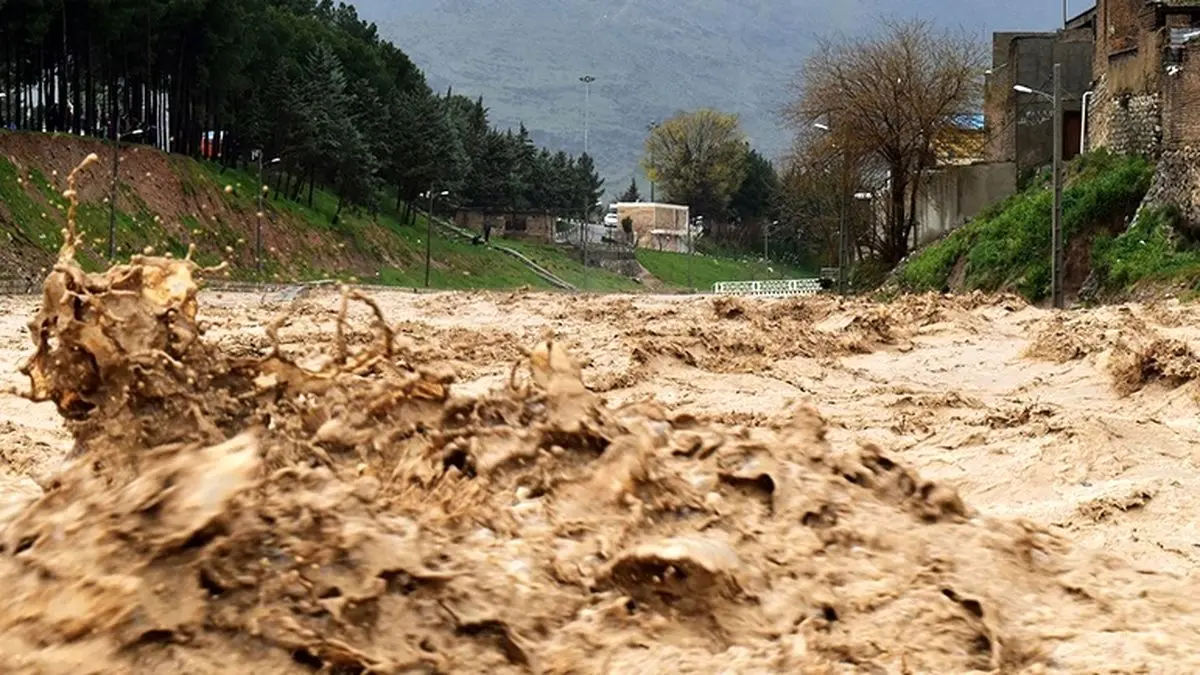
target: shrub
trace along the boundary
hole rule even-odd
[[[1176,234],[1181,215],[1177,207],[1165,206],[1144,210],[1127,231],[1116,237],[1104,237],[1095,242],[1092,252],[1093,265],[1102,280],[1103,287],[1111,291],[1125,290],[1142,282],[1155,280],[1200,278],[1200,252],[1195,245],[1181,242]]]
[[[912,291],[944,290],[954,266],[966,256],[966,289],[992,291],[1013,287],[1032,302],[1048,295],[1050,283],[1050,248],[1053,195],[1049,187],[1049,175],[1037,177],[1030,187],[1003,202],[998,208],[987,210],[955,233],[915,255],[901,275],[901,286]],[[1080,157],[1068,169],[1068,184],[1063,201],[1063,234],[1068,238],[1134,213],[1150,186],[1154,168],[1143,158],[1114,155],[1101,151]]]

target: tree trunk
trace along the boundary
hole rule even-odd
[[[907,167],[895,164],[892,168],[892,182],[890,196],[891,206],[888,221],[888,230],[884,240],[885,244],[883,254],[884,261],[890,264],[898,263],[900,258],[896,258],[898,234],[904,229],[906,218],[906,208],[905,201],[909,177],[907,173]]]
[[[331,221],[332,225],[337,225],[339,223],[340,215],[342,211],[344,204],[344,197],[339,195],[338,202],[336,209]]]

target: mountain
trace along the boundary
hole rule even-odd
[[[577,153],[583,150],[585,90],[578,77],[589,74],[596,78],[591,91],[589,146],[611,192],[625,188],[637,168],[647,124],[686,109],[708,106],[740,114],[753,144],[770,158],[784,154],[791,136],[778,119],[799,66],[821,36],[873,30],[879,17],[904,18],[916,16],[977,33],[985,50],[992,31],[1053,29],[1061,20],[1061,4],[1046,0],[678,0],[466,0],[354,0],[361,17],[374,22],[425,71],[431,86],[473,96],[482,95],[496,124],[515,127],[524,121],[537,143]],[[1083,0],[1071,0],[1072,13],[1086,9]]]

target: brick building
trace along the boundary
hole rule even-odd
[[[1118,153],[1144,155],[1160,160],[1150,198],[1152,202],[1173,203],[1181,207],[1187,220],[1194,225],[1200,223],[1200,96],[1200,0],[1098,0],[1093,67],[1095,76],[1089,105],[1087,137],[1090,148],[1106,147]]]

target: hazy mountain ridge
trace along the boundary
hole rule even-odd
[[[383,35],[394,40],[425,71],[432,86],[483,97],[496,125],[513,127],[524,121],[538,143],[579,153],[583,148],[584,87],[577,78],[588,73],[598,78],[592,89],[590,147],[610,191],[624,189],[637,166],[646,125],[684,109],[708,106],[739,113],[754,144],[770,158],[784,154],[791,136],[777,116],[789,94],[787,85],[820,35],[870,30],[876,16],[905,17],[918,16],[977,33],[984,48],[993,30],[1054,28],[1060,19],[1061,4],[1044,0],[919,0],[681,0],[670,5],[654,0],[356,0],[362,18],[377,22]],[[1072,11],[1084,9],[1084,3],[1072,0]]]

